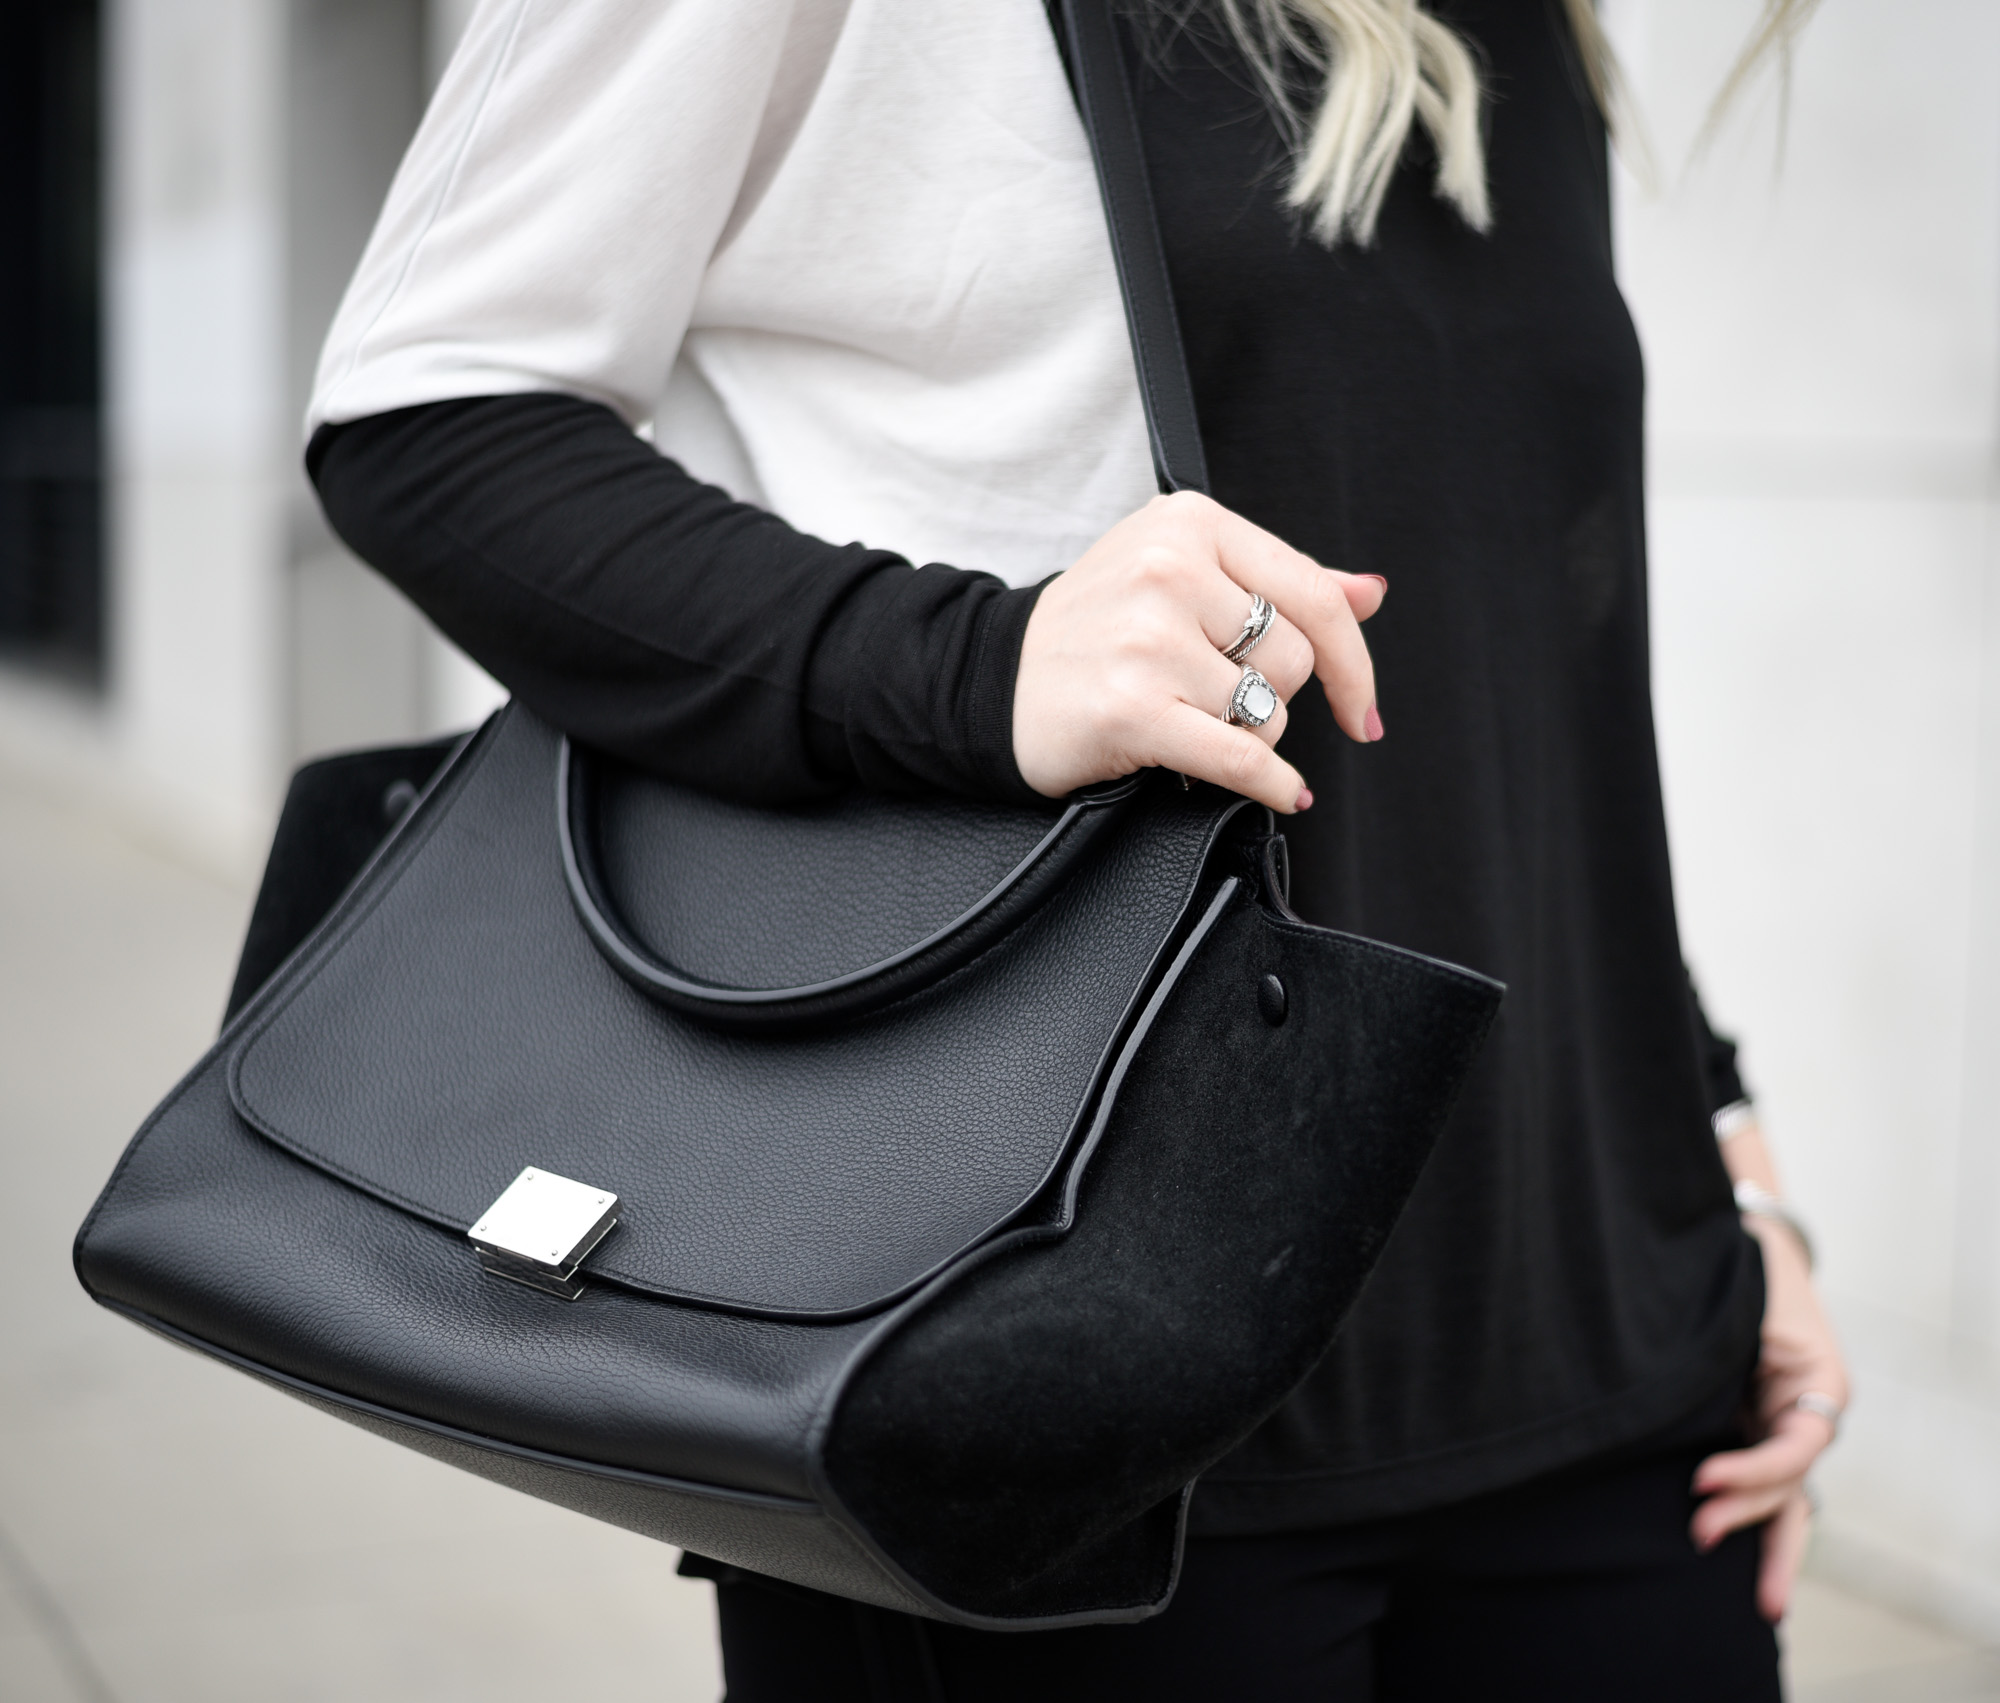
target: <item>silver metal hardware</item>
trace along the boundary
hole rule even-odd
[[[1751,1180],[1745,1179],[1734,1182],[1734,1200],[1740,1213],[1762,1217],[1787,1228],[1796,1239],[1803,1252],[1809,1271],[1815,1265],[1815,1247],[1813,1239],[1803,1219],[1787,1201]]]
[[[1793,1404],[1796,1409],[1815,1415],[1826,1422],[1831,1432],[1837,1436],[1843,1412],[1842,1406],[1830,1396],[1822,1392],[1809,1390],[1799,1395]]]
[[[1711,1118],[1711,1125],[1718,1143],[1727,1143],[1748,1128],[1756,1125],[1758,1121],[1756,1109],[1752,1101],[1747,1098],[1741,1098],[1716,1111]]]
[[[1268,632],[1276,612],[1272,605],[1259,594],[1253,593],[1252,605],[1237,638],[1222,651],[1229,662],[1241,664]]]
[[[1268,680],[1253,666],[1245,664],[1223,719],[1226,723],[1252,728],[1261,727],[1269,721],[1279,707],[1280,699]]]
[[[615,1194],[530,1166],[495,1200],[468,1233],[485,1272],[570,1300],[578,1299],[586,1286],[574,1276],[580,1265],[618,1223],[620,1200]]]

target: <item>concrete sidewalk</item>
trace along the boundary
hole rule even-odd
[[[69,1240],[133,1128],[213,1036],[251,895],[186,869],[0,775],[0,1246],[6,1261],[0,1319],[0,1703],[506,1703],[598,1697],[705,1703],[719,1692],[709,1587],[675,1578],[671,1550],[453,1472],[339,1424],[146,1335],[87,1302],[69,1270]],[[1789,1633],[1799,1703],[1965,1703],[2000,1698],[2000,1660],[1825,1587],[1808,1587]]]

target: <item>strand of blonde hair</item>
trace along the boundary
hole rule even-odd
[[[1320,241],[1370,243],[1413,124],[1421,125],[1435,153],[1434,189],[1476,230],[1487,230],[1492,220],[1481,126],[1483,91],[1476,59],[1464,39],[1415,0],[1219,0],[1220,10],[1293,145],[1294,165],[1285,197]],[[1562,0],[1584,79],[1613,136],[1645,179],[1651,177],[1650,152],[1628,88],[1592,0]],[[1792,51],[1818,0],[1764,0],[1760,19],[1712,106],[1702,139],[1711,136],[1727,109],[1769,61],[1779,65],[1781,109],[1789,90]],[[1308,74],[1304,92],[1297,71]]]
[[[1294,143],[1295,164],[1286,199],[1323,242],[1370,242],[1413,122],[1421,123],[1438,156],[1434,187],[1477,229],[1487,229],[1491,219],[1480,125],[1481,93],[1477,65],[1462,38],[1411,0],[1222,0],[1223,14]],[[1319,85],[1309,112],[1287,68],[1303,66]]]

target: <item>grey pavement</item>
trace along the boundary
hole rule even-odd
[[[69,1270],[69,1240],[130,1132],[214,1034],[250,892],[196,872],[0,772],[0,1408],[0,1703],[507,1703],[612,1696],[644,1703],[705,1703],[719,1692],[709,1587],[674,1577],[672,1550],[475,1480],[341,1425],[239,1376],[160,1342],[88,1303]],[[1798,1703],[2000,1703],[2000,1658],[1823,1584],[1807,1582],[1786,1636]]]

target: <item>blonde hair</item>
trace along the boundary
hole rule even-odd
[[[1294,164],[1286,199],[1321,241],[1369,243],[1413,123],[1421,124],[1435,154],[1434,190],[1479,231],[1489,229],[1491,218],[1481,125],[1482,89],[1478,65],[1465,40],[1413,0],[1219,0],[1221,12],[1293,145]],[[1643,148],[1617,62],[1591,0],[1563,0],[1584,81],[1616,138]],[[1710,111],[1710,128],[1766,61],[1775,57],[1788,88],[1791,50],[1817,0],[1764,0],[1762,16]],[[1295,68],[1309,73],[1303,89]]]

